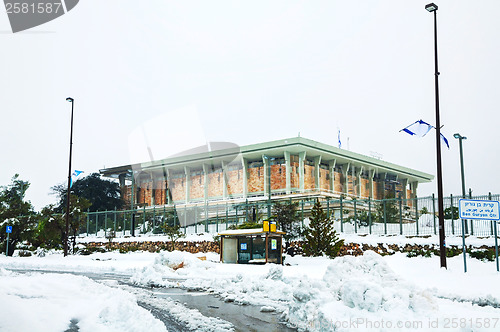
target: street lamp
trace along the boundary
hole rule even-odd
[[[454,133],[454,138],[459,139],[460,160],[461,168],[461,174],[462,194],[462,198],[465,198],[466,193],[465,192],[465,183],[464,170],[463,155],[462,140],[466,140],[468,138],[464,136],[462,136],[458,133]]]
[[[73,118],[74,102],[74,98],[69,97],[65,99],[72,104],[71,111],[71,115],[70,144],[69,161],[68,180],[67,193],[66,216],[66,223],[65,228],[66,230],[64,242],[64,256],[67,256],[68,252],[69,225],[70,202],[70,196],[71,176],[71,172],[72,150],[72,146],[73,124]]]
[[[465,188],[465,184],[464,169],[463,157],[462,140],[466,140],[468,138],[463,136],[462,137],[459,133],[455,133],[453,137],[459,140],[460,159],[461,171],[462,196],[462,198],[466,198]],[[467,222],[465,225],[465,230],[466,234],[468,232],[467,227]]]
[[[438,200],[439,235],[440,249],[440,259],[441,267],[447,268],[446,261],[445,237],[444,222],[444,214],[443,193],[442,174],[441,151],[441,135],[440,131],[441,127],[440,123],[439,106],[439,94],[438,79],[439,75],[438,66],[437,39],[437,14],[438,6],[433,3],[425,5],[425,9],[429,12],[434,13],[434,46],[435,68],[435,91],[436,125],[436,143],[437,165],[437,178]]]

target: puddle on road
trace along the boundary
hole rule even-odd
[[[260,312],[260,306],[248,305],[240,305],[230,302],[226,302],[212,294],[204,292],[193,292],[175,288],[155,288],[152,292],[154,296],[161,298],[162,297],[173,299],[181,303],[191,309],[195,309],[205,316],[218,317],[232,323],[235,327],[236,331],[259,331],[279,332],[283,331],[287,332],[296,330],[288,327],[280,321],[280,314],[273,312]]]

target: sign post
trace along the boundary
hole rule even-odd
[[[6,256],[8,256],[8,252],[9,238],[10,233],[12,233],[12,226],[6,226],[7,239],[6,246]]]
[[[479,200],[461,199],[459,202],[459,212],[461,220],[468,219],[490,220],[493,226],[494,230],[495,244],[495,248],[496,264],[497,272],[499,272],[498,242],[497,235],[497,228],[496,221],[500,220],[500,204],[498,201],[484,200]],[[465,242],[463,228],[463,223],[462,225],[462,229],[464,257],[464,265],[465,263]]]

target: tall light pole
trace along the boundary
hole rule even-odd
[[[454,138],[459,139],[460,160],[461,168],[461,174],[462,194],[462,198],[465,198],[466,193],[465,190],[465,183],[464,170],[463,155],[462,140],[466,140],[468,138],[463,136],[462,137],[459,133],[455,133],[454,136]]]
[[[68,178],[67,194],[66,215],[65,235],[64,244],[64,256],[67,256],[68,252],[69,225],[70,202],[70,198],[71,176],[71,172],[72,150],[72,146],[73,124],[73,118],[74,102],[74,98],[69,97],[65,99],[72,104],[71,111],[71,118],[70,141],[69,163]]]
[[[444,222],[444,212],[443,195],[442,174],[441,151],[441,142],[439,106],[439,94],[438,79],[439,75],[438,66],[437,37],[437,14],[438,6],[433,3],[425,5],[426,10],[434,14],[434,40],[435,74],[435,97],[436,119],[436,143],[437,165],[438,207],[439,229],[440,255],[440,259],[441,267],[447,268],[446,259],[445,237]]]
[[[453,137],[459,140],[460,159],[461,171],[462,196],[462,198],[466,199],[465,185],[464,166],[463,159],[463,155],[462,140],[466,140],[468,138],[463,136],[462,137],[459,133],[455,133]],[[465,225],[465,232],[468,233],[467,224],[466,222]]]

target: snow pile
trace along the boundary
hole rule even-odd
[[[259,305],[264,312],[279,311],[290,326],[296,327],[300,330],[318,331],[334,326],[337,320],[343,321],[358,317],[376,320],[384,319],[388,320],[394,317],[421,318],[430,316],[438,310],[438,306],[430,294],[399,278],[389,267],[382,257],[374,252],[369,251],[360,257],[346,256],[327,261],[328,265],[321,278],[310,278],[303,269],[286,276],[283,266],[271,264],[259,266],[228,264],[218,264],[199,260],[191,254],[180,252],[166,252],[161,254],[153,265],[136,274],[133,279],[136,283],[172,286],[172,279],[177,278],[177,285],[188,289],[203,290],[217,294],[226,302]],[[183,263],[183,267],[175,270],[171,267]],[[318,262],[325,261],[319,258]]]
[[[179,251],[174,251],[170,252],[166,251],[162,251],[155,259],[153,264],[145,267],[140,271],[132,276],[131,280],[133,283],[151,286],[155,286],[172,287],[178,285],[173,281],[179,279],[184,279],[191,276],[201,276],[206,275],[206,270],[213,268],[214,262],[200,259],[201,255],[197,254],[197,255]]]
[[[164,324],[153,317],[151,313],[138,306],[134,296],[123,291],[99,284],[85,277],[57,274],[19,274],[0,269],[0,274],[2,281],[0,285],[0,330],[6,332],[41,331],[64,331],[71,327],[81,332],[138,331],[166,331]]]
[[[342,331],[342,324],[338,323],[349,321],[361,317],[375,321],[389,320],[395,317],[418,318],[429,315],[438,309],[437,305],[427,293],[419,290],[413,285],[398,278],[385,262],[381,256],[371,251],[367,251],[362,257],[356,257],[348,256],[337,258],[329,265],[322,281],[303,281],[301,287],[294,289],[293,300],[286,315],[289,322],[301,329],[307,329],[313,331],[318,331],[327,327],[334,327]]]

